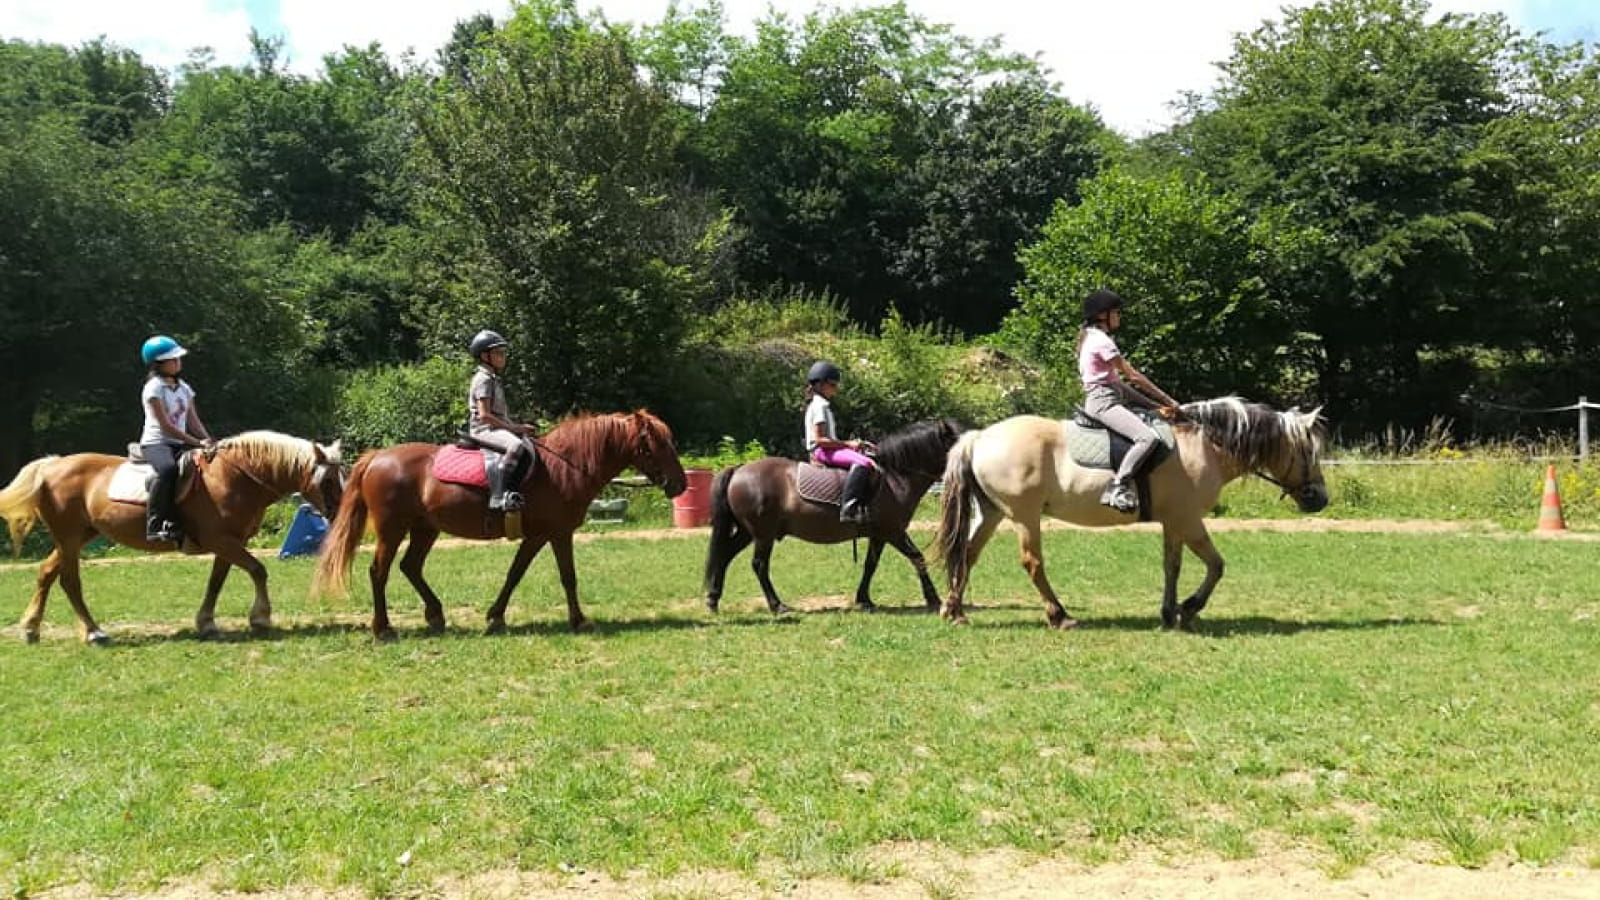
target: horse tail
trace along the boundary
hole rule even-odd
[[[38,520],[38,494],[45,481],[44,472],[48,464],[59,458],[53,454],[34,460],[23,467],[7,487],[0,491],[0,518],[7,520],[13,555],[20,555],[22,542]]]
[[[729,498],[729,484],[740,466],[736,465],[722,471],[716,476],[711,489],[712,514],[711,519],[711,535],[705,568],[704,589],[710,605],[714,608],[721,595],[726,569],[732,553],[733,540],[739,529],[739,525],[734,515]]]
[[[972,466],[973,447],[981,432],[976,430],[964,433],[948,454],[943,481],[940,522],[933,543],[933,555],[936,562],[942,560],[948,577],[953,585],[964,572],[970,536],[974,501],[986,502],[982,490],[975,482]]]
[[[368,512],[362,489],[363,478],[378,451],[370,451],[360,457],[354,466],[346,483],[344,493],[330,530],[325,539],[318,567],[312,580],[311,591],[313,596],[347,596],[349,588],[349,577],[354,555],[365,532]]]

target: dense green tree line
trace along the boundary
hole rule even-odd
[[[395,64],[378,45],[345,48],[311,77],[287,70],[277,43],[256,37],[248,64],[219,67],[201,54],[169,77],[108,40],[76,47],[0,42],[0,407],[0,477],[37,452],[114,448],[136,433],[137,342],[157,330],[195,345],[191,371],[216,431],[255,426],[374,440],[445,435],[466,335],[493,325],[516,342],[512,389],[528,415],[647,403],[670,414],[688,444],[709,444],[742,424],[708,412],[736,394],[751,436],[781,447],[795,396],[783,373],[835,338],[715,332],[753,302],[790,310],[797,295],[891,341],[863,367],[875,422],[949,395],[952,370],[916,348],[979,340],[1034,367],[1055,393],[1014,395],[1011,404],[1069,402],[1077,299],[1104,284],[1134,298],[1125,345],[1156,378],[1187,397],[1232,392],[1286,402],[1325,402],[1349,433],[1453,413],[1464,391],[1514,401],[1569,397],[1600,363],[1600,271],[1600,59],[1591,46],[1553,46],[1492,16],[1434,16],[1422,0],[1325,0],[1239,37],[1215,88],[1191,95],[1175,128],[1132,143],[1110,131],[1033,61],[892,6],[764,20],[750,39],[730,34],[714,1],[641,26],[610,23],[567,0],[528,0],[501,22],[482,16],[459,23],[436,58]],[[742,372],[762,387],[729,391]]]

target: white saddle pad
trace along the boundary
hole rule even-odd
[[[130,462],[124,462],[115,470],[108,488],[108,496],[111,501],[143,505],[147,504],[148,496],[146,481],[153,473],[153,468],[146,464],[137,464]]]

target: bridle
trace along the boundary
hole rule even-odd
[[[1300,467],[1303,474],[1300,484],[1296,487],[1291,487],[1289,483],[1291,479],[1287,477],[1281,480],[1265,472],[1258,469],[1251,473],[1281,489],[1279,500],[1292,495],[1298,497],[1310,488],[1310,475],[1312,464],[1313,447],[1309,443],[1301,449],[1299,455]],[[1289,474],[1293,475],[1293,468]]]

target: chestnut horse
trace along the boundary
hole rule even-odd
[[[915,423],[883,439],[875,454],[882,480],[871,508],[872,521],[863,526],[839,522],[839,507],[806,500],[795,486],[796,460],[772,457],[724,470],[712,486],[713,522],[705,572],[705,586],[708,609],[717,612],[729,563],[746,547],[754,543],[752,565],[770,610],[776,614],[790,611],[777,595],[770,578],[770,557],[775,541],[789,535],[811,543],[837,543],[861,536],[868,537],[868,548],[854,603],[859,610],[875,609],[869,591],[884,545],[892,546],[911,561],[917,572],[928,609],[939,608],[939,596],[929,577],[923,555],[907,534],[907,527],[921,498],[942,473],[947,453],[964,431],[952,418]]]
[[[339,515],[327,536],[312,592],[346,594],[353,558],[371,515],[377,543],[369,570],[374,611],[371,626],[376,640],[392,640],[397,636],[389,621],[386,587],[401,542],[410,540],[399,567],[423,600],[428,629],[437,634],[445,629],[444,607],[423,576],[425,559],[441,533],[480,539],[502,538],[506,533],[504,516],[489,513],[485,489],[438,481],[431,472],[438,444],[408,443],[363,454],[353,468]],[[508,600],[539,550],[548,542],[555,555],[567,601],[570,626],[577,631],[590,627],[579,606],[571,536],[584,521],[590,503],[613,477],[632,466],[671,497],[682,493],[687,483],[669,428],[655,416],[642,410],[630,414],[580,415],[561,422],[538,442],[539,459],[518,488],[526,500],[520,515],[522,538],[499,594],[487,614],[488,634],[504,632]]]
[[[1319,462],[1323,441],[1318,412],[1278,411],[1233,396],[1183,405],[1174,452],[1149,472],[1151,516],[1162,524],[1165,582],[1160,617],[1167,628],[1191,629],[1223,573],[1224,561],[1213,545],[1203,520],[1227,483],[1251,473],[1277,484],[1307,514],[1322,510],[1329,500]],[[940,528],[935,542],[946,568],[951,592],[941,613],[948,620],[964,624],[963,596],[973,565],[1000,523],[1010,517],[1018,526],[1022,563],[1046,605],[1048,625],[1065,630],[1078,624],[1063,609],[1047,579],[1042,555],[1041,524],[1042,515],[1085,526],[1106,526],[1133,523],[1136,514],[1119,512],[1098,502],[1113,473],[1076,465],[1067,450],[1064,422],[1033,416],[1017,416],[964,436],[948,457]],[[1176,590],[1185,545],[1206,563],[1206,574],[1196,592],[1179,605]]]
[[[252,431],[222,440],[209,460],[202,462],[193,486],[177,505],[188,539],[184,551],[213,555],[212,572],[194,624],[201,638],[219,634],[214,618],[215,603],[232,565],[240,567],[254,580],[255,600],[249,614],[250,628],[259,633],[271,628],[266,567],[248,551],[247,542],[258,531],[266,508],[290,492],[298,492],[320,512],[327,516],[340,502],[343,484],[338,443],[328,446],[270,431]],[[36,642],[50,589],[59,577],[79,621],[80,636],[87,644],[102,645],[110,640],[93,619],[83,599],[79,569],[81,549],[97,534],[123,545],[151,552],[178,549],[170,543],[155,543],[145,540],[145,506],[109,500],[108,486],[125,457],[88,453],[48,457],[29,462],[0,494],[0,517],[7,520],[14,549],[42,518],[56,545],[41,565],[33,598],[20,623],[27,642]]]

